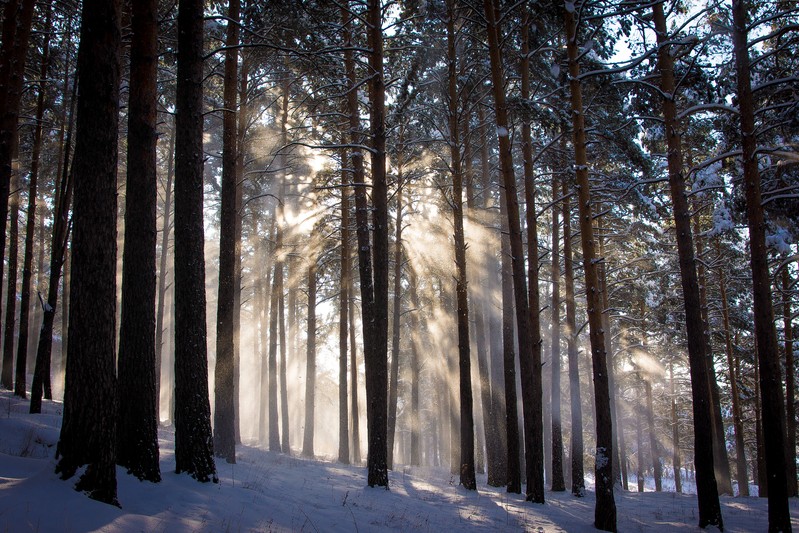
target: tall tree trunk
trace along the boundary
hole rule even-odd
[[[682,492],[681,457],[680,450],[680,441],[679,418],[677,410],[676,393],[676,388],[674,374],[673,363],[670,363],[669,368],[670,376],[671,398],[672,437],[672,462],[674,474],[675,490],[678,494]]]
[[[365,352],[365,362],[367,402],[368,449],[368,486],[388,486],[386,435],[387,429],[387,334],[388,312],[388,221],[386,169],[385,84],[383,66],[383,49],[382,8],[380,0],[368,0],[366,18],[368,23],[369,59],[369,76],[368,88],[370,107],[370,125],[372,184],[371,192],[373,207],[372,215],[374,288],[372,313],[363,316],[373,323],[373,346]]]
[[[552,482],[551,486],[553,491],[565,491],[565,482],[563,474],[563,446],[561,412],[561,389],[560,300],[559,223],[558,208],[555,204],[552,209],[552,246],[551,250],[552,266],[552,296],[551,353],[552,359],[551,392],[552,432]],[[560,192],[557,175],[553,174],[552,181],[552,194],[553,202]]]
[[[155,340],[156,360],[156,391],[157,412],[160,420],[161,372],[164,343],[163,337],[165,326],[165,302],[168,288],[167,283],[167,259],[169,255],[169,236],[172,225],[171,219],[174,165],[175,135],[175,128],[171,127],[170,132],[167,159],[167,179],[164,192],[163,215],[163,221],[159,262],[158,285],[158,300],[156,316]],[[168,420],[174,422],[171,410],[168,415]]]
[[[302,455],[306,457],[314,457],[315,393],[316,375],[316,309],[317,287],[317,274],[316,263],[312,261],[308,269],[308,303],[306,369],[305,416],[305,422]]]
[[[456,267],[456,309],[458,340],[459,394],[460,402],[460,438],[459,449],[460,461],[457,466],[460,474],[460,483],[468,490],[476,490],[474,436],[473,400],[471,382],[471,363],[466,262],[466,247],[463,217],[463,179],[459,116],[459,101],[455,23],[456,16],[454,1],[448,0],[447,5],[448,116],[450,157],[453,183],[452,194],[452,205],[454,224],[454,251]]]
[[[764,498],[768,497],[768,479],[766,470],[765,447],[763,431],[763,420],[762,401],[759,365],[754,364],[755,374],[755,416],[756,458],[754,467],[755,469],[755,477],[758,487],[758,496]],[[755,341],[755,348],[757,353],[757,344]]]
[[[57,178],[52,242],[51,247],[49,284],[46,303],[42,301],[43,314],[37,347],[34,375],[32,386],[30,413],[41,413],[41,396],[51,397],[50,376],[51,356],[55,313],[58,297],[58,287],[62,266],[65,270],[62,318],[68,318],[69,280],[67,274],[69,268],[65,264],[71,223],[69,216],[73,190],[73,175],[69,163],[73,132],[73,119],[77,102],[78,76],[73,81],[66,138],[62,144],[63,154],[63,162],[59,158],[59,165],[62,172]],[[62,348],[67,344],[68,328],[64,327],[66,320],[62,324]],[[62,349],[62,361],[67,360]]]
[[[43,119],[45,103],[45,82],[48,72],[50,48],[50,40],[52,33],[52,4],[48,4],[45,19],[45,30],[38,88],[36,111],[36,120],[31,160],[25,239],[25,246],[23,260],[23,273],[20,294],[20,316],[17,360],[24,357],[27,367],[29,336],[29,325],[31,301],[31,291],[32,269],[34,246],[34,237],[36,229],[37,201],[38,180],[43,132]],[[44,239],[41,243],[43,251]]]
[[[262,243],[260,250],[262,256],[259,267],[260,271],[258,278],[260,282],[259,293],[259,309],[260,351],[259,355],[260,361],[260,380],[258,396],[259,406],[259,443],[264,447],[268,441],[269,426],[268,411],[272,403],[269,388],[270,379],[269,364],[269,331],[271,323],[269,313],[272,291],[272,279],[273,265],[268,263],[267,258],[271,258],[276,264],[277,254],[268,249],[268,244]],[[267,243],[276,243],[276,230],[275,217],[271,216],[271,225],[267,232]],[[254,219],[254,225],[257,233],[257,215]]]
[[[647,408],[647,417],[650,440],[650,452],[653,468],[653,475],[655,483],[655,488],[656,492],[662,492],[662,469],[660,452],[655,424],[653,402],[652,385],[650,379],[645,379],[644,383],[646,396]]]
[[[244,157],[247,128],[249,119],[247,105],[249,81],[249,62],[246,56],[241,59],[242,66],[238,74],[239,80],[239,107],[237,125],[237,144],[235,169],[236,179],[235,202],[235,223],[234,246],[235,253],[233,318],[234,340],[234,424],[235,442],[238,446],[241,442],[241,411],[240,407],[241,393],[241,315],[242,275],[242,249],[243,203],[243,179],[245,167]]]
[[[216,455],[225,459],[227,463],[236,463],[236,434],[235,430],[236,410],[235,396],[237,391],[235,376],[236,333],[234,316],[238,311],[235,305],[237,254],[236,240],[237,218],[237,198],[238,178],[236,169],[238,132],[237,123],[238,55],[240,4],[239,0],[228,0],[228,19],[226,31],[223,94],[224,99],[221,201],[219,253],[219,275],[217,309],[216,352],[214,387],[215,406],[214,415],[214,450]]]
[[[35,2],[34,0],[9,0],[5,5],[3,14],[2,43],[0,47],[0,280],[3,280],[4,257],[6,245],[6,224],[9,213],[9,195],[11,191],[11,177],[14,170],[18,142],[17,127],[21,97],[23,92],[23,82]],[[16,269],[16,263],[9,266],[9,278]],[[2,383],[11,390],[10,373],[9,380]],[[4,353],[4,366],[11,363],[5,363],[6,357]],[[9,357],[13,358],[12,350]]]
[[[287,357],[288,347],[286,331],[286,310],[285,291],[281,290],[279,299],[278,314],[279,338],[279,372],[280,406],[281,411],[280,418],[281,423],[280,440],[280,448],[284,454],[291,455],[289,435],[288,404],[287,375]],[[285,283],[286,275],[284,272],[283,283]],[[286,260],[284,267],[291,261]]]
[[[730,378],[731,397],[733,416],[733,425],[735,433],[736,451],[736,470],[739,496],[749,496],[748,470],[746,456],[740,394],[738,386],[738,378],[735,368],[734,355],[731,335],[725,273],[723,267],[719,272],[720,296],[721,300],[723,324],[725,337],[725,348]]]
[[[580,391],[579,361],[577,342],[576,311],[576,304],[574,290],[574,279],[571,222],[571,192],[566,179],[562,182],[563,200],[563,244],[566,315],[565,332],[567,344],[570,396],[571,428],[571,440],[570,445],[572,494],[582,498],[585,494],[584,467],[583,461],[584,449],[583,437],[582,402]]]
[[[491,0],[484,0],[484,11],[487,21],[487,31],[495,107],[495,114],[499,143],[500,167],[504,186],[513,274],[513,286],[516,318],[524,417],[525,474],[527,483],[526,500],[543,503],[543,461],[541,432],[535,430],[542,428],[541,411],[534,406],[540,406],[540,388],[535,385],[540,380],[534,380],[534,374],[540,375],[540,364],[536,369],[533,358],[536,351],[540,354],[540,340],[533,337],[521,232],[518,198],[509,133],[508,111],[504,89],[505,77],[501,60],[498,21],[498,5]],[[534,313],[538,316],[538,305]]]
[[[352,462],[355,464],[361,464],[361,459],[360,417],[359,390],[358,386],[359,378],[359,372],[357,354],[356,332],[355,327],[354,298],[351,297],[348,304],[349,312],[349,317],[350,349],[351,355],[350,368],[351,436],[351,444]],[[350,295],[354,295],[353,284],[353,279],[350,275],[349,282],[349,291]]]
[[[520,348],[520,371],[522,383],[523,406],[530,402],[529,410],[525,408],[524,419],[524,429],[526,453],[526,469],[528,481],[527,500],[537,503],[544,503],[544,466],[545,461],[544,442],[541,437],[545,434],[543,422],[542,359],[542,348],[539,285],[539,263],[537,217],[535,200],[536,190],[533,163],[531,124],[525,115],[522,120],[522,151],[523,157],[528,251],[527,274],[530,327],[531,359],[526,363]],[[533,17],[528,8],[524,10],[522,29],[521,93],[523,99],[529,100],[531,87],[529,35]]]
[[[278,378],[277,361],[278,323],[279,313],[278,308],[283,289],[283,260],[284,254],[282,236],[282,222],[277,221],[275,231],[275,261],[269,307],[269,338],[268,361],[268,430],[269,450],[273,452],[281,451],[278,414]],[[278,211],[282,210],[278,206]]]
[[[787,264],[782,271],[782,297],[784,342],[786,377],[785,383],[786,395],[786,417],[787,449],[786,461],[788,468],[787,474],[788,478],[788,497],[797,497],[796,437],[796,421],[794,400],[795,396],[795,369],[793,349],[793,333],[790,291],[792,284],[791,277]]]
[[[645,461],[644,454],[642,425],[643,427],[643,418],[639,408],[636,418],[636,436],[637,458],[637,475],[636,473],[638,492],[640,493],[644,492],[645,488],[644,465]],[[639,391],[638,396],[639,403],[641,399]]]
[[[125,229],[123,257],[121,318],[117,369],[119,397],[117,440],[117,462],[141,480],[156,482],[161,480],[159,463],[157,394],[155,341],[156,255],[157,231],[156,227],[157,191],[156,158],[157,128],[157,13],[157,0],[142,0],[132,5],[132,31],[130,74],[130,100],[128,135]]]
[[[201,482],[217,479],[214,460],[208,387],[203,206],[203,117],[202,110],[204,2],[200,0],[180,0],[178,10],[178,40],[176,109],[175,194],[175,456],[177,473],[185,472]]]
[[[393,303],[392,318],[392,334],[391,363],[389,377],[389,384],[387,431],[387,465],[389,469],[394,469],[394,448],[397,413],[400,343],[401,337],[400,328],[401,318],[402,262],[403,258],[402,251],[402,204],[403,200],[402,195],[403,190],[401,161],[397,161],[397,177],[398,188],[396,198],[396,213],[394,255]],[[402,153],[403,148],[400,142],[399,152]]]
[[[575,167],[586,292],[594,381],[596,417],[596,453],[595,466],[596,488],[595,527],[601,530],[616,531],[616,509],[613,492],[612,462],[613,452],[612,426],[607,357],[602,319],[603,308],[601,298],[591,208],[591,201],[586,149],[586,138],[579,68],[577,33],[577,22],[574,10],[565,9],[566,34],[569,69]]]
[[[720,395],[716,374],[708,311],[706,270],[703,258],[704,252],[704,240],[701,233],[698,217],[694,217],[694,230],[697,261],[697,276],[699,287],[702,323],[707,361],[712,422],[711,426],[713,443],[714,470],[716,476],[719,494],[724,495],[733,495],[729,461],[726,446]],[[693,201],[694,211],[698,212],[699,206],[695,197]]]
[[[789,511],[786,472],[786,454],[785,407],[782,387],[778,348],[771,297],[771,290],[765,234],[765,227],[757,155],[756,136],[748,50],[746,1],[742,0],[732,0],[733,36],[739,108],[740,113],[748,227],[750,236],[750,263],[752,272],[755,328],[758,350],[758,361],[763,414],[763,430],[768,481],[769,531],[791,531],[791,520]]]
[[[703,528],[709,525],[723,526],[714,468],[712,439],[707,439],[705,433],[712,423],[708,371],[706,362],[705,345],[701,314],[698,282],[689,207],[687,199],[679,128],[674,97],[675,86],[674,73],[674,59],[667,44],[669,39],[662,2],[653,5],[653,14],[659,47],[658,56],[658,67],[661,77],[661,88],[664,94],[662,102],[668,150],[668,159],[669,182],[672,201],[684,302],[692,392],[694,421],[695,457],[699,514],[699,527]]]
[[[339,311],[339,437],[338,462],[349,465],[350,460],[349,437],[349,427],[347,383],[348,342],[348,312],[350,296],[349,291],[349,279],[351,275],[349,238],[350,211],[349,187],[341,186],[341,211],[340,276]],[[342,150],[341,156],[342,176],[343,184],[349,183],[345,171],[348,154],[346,150]]]
[[[56,472],[64,479],[70,479],[82,465],[88,465],[75,487],[97,500],[118,506],[115,463],[117,391],[115,363],[117,184],[117,156],[121,34],[118,1],[88,0],[83,3],[78,68],[80,75],[75,156],[72,169],[75,177],[74,225],[70,314],[69,319],[70,341],[67,361],[63,421],[56,453],[57,461]]]
[[[6,311],[4,325],[3,358],[13,360],[15,352],[16,328],[16,311],[18,271],[18,246],[19,234],[18,227],[20,194],[19,185],[19,172],[17,155],[13,154],[14,168],[11,177],[11,191],[8,197],[9,213],[8,273],[6,291]],[[14,377],[14,394],[22,398],[27,398],[26,386],[27,366],[27,354],[25,349],[17,353]]]
[[[421,310],[418,295],[418,282],[414,268],[409,268],[409,288],[411,303],[413,310],[410,315],[411,345],[410,371],[411,375],[411,420],[410,426],[411,438],[411,455],[410,462],[411,466],[421,466],[421,460],[420,385],[420,371],[421,363],[419,359],[419,350],[418,345],[420,332],[418,314]]]

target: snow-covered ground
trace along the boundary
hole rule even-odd
[[[61,404],[45,401],[43,415],[27,415],[27,404],[6,391],[0,393],[0,532],[84,532],[88,531],[161,532],[197,531],[210,532],[268,531],[342,532],[395,531],[450,532],[467,530],[482,531],[580,532],[593,530],[594,495],[590,488],[586,497],[578,500],[567,493],[547,493],[546,505],[527,504],[521,497],[485,485],[484,475],[477,492],[464,491],[446,469],[400,468],[390,474],[390,491],[366,487],[365,467],[343,466],[330,461],[304,459],[268,452],[248,445],[238,448],[238,464],[217,463],[220,482],[201,484],[186,476],[174,474],[174,433],[169,429],[160,430],[162,483],[141,482],[118,468],[118,494],[122,509],[99,503],[72,489],[76,480],[62,481],[54,473],[54,452],[59,433]],[[671,493],[616,492],[619,532],[654,532],[697,531],[696,496]],[[765,498],[721,498],[726,532],[755,532],[767,530],[767,507]],[[793,528],[799,531],[799,500],[791,500]]]

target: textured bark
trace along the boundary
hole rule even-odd
[[[573,495],[580,497],[585,496],[585,487],[583,457],[584,452],[582,410],[580,390],[579,360],[578,355],[576,317],[576,304],[574,290],[574,282],[571,219],[571,193],[567,180],[563,180],[562,188],[563,192],[563,238],[564,274],[566,313],[565,333],[567,344],[570,395],[571,429],[570,455],[571,459],[571,491]]]
[[[280,408],[281,412],[280,417],[281,424],[280,439],[280,449],[284,454],[291,455],[289,435],[288,406],[287,373],[287,358],[288,346],[286,337],[286,309],[285,292],[281,291],[279,299],[278,314],[279,338],[279,377],[280,399]],[[287,276],[284,274],[284,281]]]
[[[314,457],[314,449],[315,392],[316,376],[316,309],[317,287],[317,274],[316,263],[311,263],[308,269],[308,307],[307,330],[306,371],[305,412],[305,423],[303,441],[302,455],[306,457]]]
[[[215,400],[214,421],[214,450],[216,455],[225,459],[227,463],[235,463],[236,426],[236,392],[235,367],[236,339],[235,321],[236,305],[235,291],[237,260],[236,236],[237,218],[237,198],[238,178],[236,169],[238,132],[237,123],[238,63],[239,22],[240,0],[229,0],[228,5],[223,92],[224,105],[223,118],[223,133],[219,257],[219,275],[217,309],[216,352],[214,396]]]
[[[596,488],[595,527],[601,530],[616,531],[616,509],[613,492],[612,460],[613,450],[612,426],[607,357],[602,319],[603,308],[600,291],[596,250],[592,221],[590,188],[586,150],[586,137],[579,70],[577,34],[577,22],[574,12],[566,9],[565,14],[569,68],[575,167],[586,292],[587,307],[593,370],[596,432],[596,455],[595,464]]]
[[[410,315],[411,343],[411,356],[410,361],[411,383],[411,422],[410,426],[411,436],[411,453],[410,462],[411,466],[421,466],[421,458],[420,387],[420,378],[419,337],[419,322],[418,315],[420,308],[417,286],[418,282],[414,269],[410,269],[409,278],[409,288],[411,303],[413,311]]]
[[[359,392],[358,388],[359,376],[357,353],[356,331],[355,328],[354,298],[351,297],[349,301],[349,325],[351,358],[350,365],[350,374],[351,432],[350,430],[352,460],[353,464],[361,464],[361,454],[360,423],[360,413]],[[349,282],[349,291],[350,295],[354,295],[353,284],[353,279],[350,275]]]
[[[73,216],[73,237],[71,301],[69,320],[70,339],[66,370],[63,421],[56,453],[57,461],[56,472],[64,479],[70,479],[82,465],[88,466],[75,487],[92,498],[109,504],[118,505],[115,466],[117,383],[115,372],[116,262],[118,103],[119,97],[121,36],[118,1],[88,0],[83,3],[78,69],[80,73],[76,134],[76,147],[72,170],[75,178],[75,202]]]
[[[769,516],[769,531],[791,531],[786,472],[786,452],[785,407],[782,385],[779,355],[771,296],[770,276],[765,235],[765,226],[757,156],[757,145],[748,51],[746,2],[742,0],[732,0],[733,22],[733,35],[737,88],[741,126],[747,220],[749,229],[750,259],[753,287],[755,334],[757,342],[760,389],[762,400],[762,418],[767,476]]]
[[[707,439],[705,433],[712,424],[708,374],[700,305],[700,299],[689,207],[687,199],[679,128],[673,94],[675,89],[673,65],[674,60],[666,43],[669,39],[662,3],[653,5],[653,18],[660,47],[658,53],[658,67],[661,77],[660,83],[664,96],[662,104],[665,123],[668,158],[669,183],[672,201],[686,321],[686,327],[693,402],[696,474],[699,514],[699,528],[715,525],[721,528],[723,524],[714,469],[712,439]]]
[[[658,493],[662,491],[662,469],[660,452],[655,424],[653,404],[652,385],[648,378],[644,383],[646,396],[647,408],[647,418],[650,441],[650,454],[653,467],[653,475],[655,483],[655,489]]]
[[[157,429],[158,425],[155,341],[156,255],[157,230],[156,225],[157,193],[156,156],[157,130],[157,0],[141,0],[132,5],[132,32],[130,74],[130,101],[128,135],[125,230],[123,257],[121,317],[117,368],[119,397],[117,441],[117,463],[142,480],[160,482],[159,454]]]
[[[748,469],[747,465],[740,394],[738,384],[738,378],[735,368],[735,357],[732,344],[725,273],[723,267],[719,272],[720,297],[725,340],[725,348],[730,379],[730,393],[732,406],[733,424],[736,446],[736,470],[738,485],[738,495],[743,496],[749,496]]]
[[[19,213],[20,192],[18,176],[19,172],[17,154],[12,155],[14,162],[14,169],[11,176],[11,193],[8,198],[9,214],[8,212],[9,224],[8,235],[9,239],[7,260],[9,265],[6,289],[6,311],[4,323],[3,358],[10,360],[14,359],[16,334],[16,313],[18,270]],[[26,382],[27,368],[27,354],[25,349],[17,353],[14,376],[14,394],[22,398],[27,398]]]
[[[281,223],[277,222],[275,232],[275,260],[269,304],[269,325],[268,372],[268,434],[269,450],[275,452],[281,451],[278,414],[278,382],[277,361],[278,323],[279,313],[278,308],[283,290],[283,253]]]
[[[382,8],[380,0],[368,0],[366,18],[368,23],[369,61],[369,90],[372,187],[371,194],[372,199],[373,255],[374,286],[372,315],[363,314],[367,320],[373,322],[373,346],[365,355],[365,374],[367,401],[368,450],[368,486],[388,486],[386,435],[387,429],[387,334],[388,312],[388,236],[387,180],[386,173],[385,86],[383,66],[383,51]]]
[[[217,481],[214,459],[208,387],[203,206],[203,119],[202,108],[204,3],[200,0],[180,0],[178,10],[178,40],[176,106],[175,191],[175,440],[176,472],[185,472],[201,482]]]

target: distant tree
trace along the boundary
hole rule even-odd
[[[316,311],[317,289],[317,270],[316,263],[312,261],[308,269],[308,310],[307,333],[306,368],[305,415],[305,420],[302,455],[306,457],[314,457],[315,394],[316,376]]]
[[[208,389],[204,241],[203,216],[203,111],[202,107],[204,2],[200,0],[180,0],[178,8],[178,39],[176,107],[175,182],[175,453],[177,473],[186,472],[200,482],[217,481],[213,450]]]
[[[116,480],[116,432],[117,384],[115,372],[116,242],[117,153],[121,39],[119,2],[115,0],[88,0],[83,3],[78,69],[80,74],[75,154],[72,170],[75,177],[75,203],[73,217],[73,242],[68,354],[62,428],[56,451],[57,462],[56,471],[64,479],[70,479],[82,465],[88,465],[76,486],[77,490],[87,492],[91,498],[118,506]]]
[[[156,0],[143,0],[132,5],[132,31],[130,77],[130,107],[129,111],[125,227],[122,282],[122,302],[118,366],[119,404],[117,438],[117,462],[141,480],[160,481],[158,438],[157,388],[155,363],[156,229],[157,179],[156,173],[157,113],[157,23],[158,8]]]

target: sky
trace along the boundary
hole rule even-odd
[[[162,426],[159,433],[162,483],[141,482],[118,467],[118,493],[121,509],[91,500],[73,489],[76,478],[64,482],[54,474],[54,453],[61,421],[61,403],[45,401],[42,415],[27,415],[28,403],[6,391],[0,391],[0,532],[238,532],[261,531],[266,532],[477,531],[580,532],[595,531],[592,525],[595,500],[590,477],[586,498],[577,499],[569,493],[546,493],[546,505],[526,503],[521,496],[486,486],[485,475],[478,476],[478,492],[465,491],[446,468],[398,466],[390,475],[390,490],[366,487],[366,467],[340,465],[327,458],[303,459],[297,449],[292,456],[265,451],[255,446],[239,446],[235,465],[218,462],[219,483],[199,483],[184,474],[174,474],[174,430]],[[678,532],[699,531],[695,494],[652,493],[653,480],[648,480],[646,493],[616,491],[619,532]],[[767,529],[767,500],[754,497],[721,497],[726,532],[759,532]],[[799,498],[790,500],[793,528],[799,531]]]

